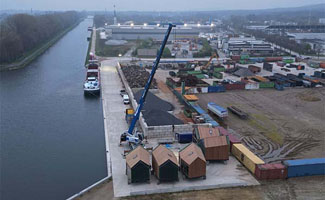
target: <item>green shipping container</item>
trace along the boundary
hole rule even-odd
[[[187,73],[192,75],[201,74],[203,72],[199,71],[188,71]]]
[[[222,79],[223,78],[223,74],[219,72],[215,72],[214,71],[213,76],[218,79]]]
[[[199,74],[195,75],[198,79],[202,79],[207,78],[202,74]]]
[[[224,72],[225,70],[225,68],[223,67],[217,67],[219,68],[214,68],[214,72]]]
[[[274,88],[274,82],[260,82],[259,84],[259,88]]]
[[[249,55],[241,55],[240,59],[242,60],[247,59],[249,59]]]
[[[284,59],[283,62],[287,64],[290,64],[294,62],[294,60],[292,59]]]

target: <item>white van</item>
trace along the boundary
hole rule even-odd
[[[126,94],[124,95],[123,96],[123,103],[125,104],[129,104],[130,103],[129,98],[130,97]]]

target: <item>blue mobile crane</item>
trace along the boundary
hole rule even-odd
[[[153,79],[162,55],[166,44],[170,34],[173,27],[177,27],[175,26],[177,25],[169,24],[168,28],[158,54],[154,63],[153,64],[152,70],[144,89],[138,105],[135,113],[134,113],[132,121],[130,126],[128,130],[123,133],[120,138],[120,144],[124,141],[128,141],[130,145],[131,144],[136,145],[141,144],[141,143],[143,139],[143,134],[139,133],[133,133],[137,121],[138,121],[140,114],[141,110],[143,106],[148,92]]]

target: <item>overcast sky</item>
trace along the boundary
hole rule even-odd
[[[33,7],[33,10],[106,10],[113,10],[113,5],[115,4],[117,10],[128,11],[130,10],[135,11],[171,11],[204,10],[212,10],[255,9],[275,8],[284,7],[295,7],[313,4],[324,3],[325,0],[0,0],[0,6],[2,10],[7,9],[20,9],[29,10]]]

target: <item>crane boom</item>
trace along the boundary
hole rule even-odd
[[[131,123],[129,128],[127,132],[124,133],[124,137],[126,137],[125,139],[130,141],[131,143],[131,139],[127,138],[133,136],[133,133],[136,123],[138,120],[148,92],[153,79],[162,55],[166,44],[172,29],[176,25],[170,24],[169,25],[165,35],[164,39],[162,43],[158,54],[154,63],[153,64],[152,70],[149,77],[147,82],[145,86],[141,97],[139,103],[135,112]],[[136,143],[138,142],[138,138],[134,138]],[[122,141],[123,134],[122,133],[121,140]]]

